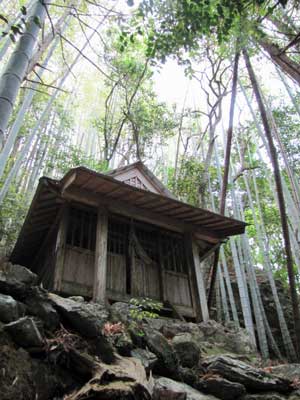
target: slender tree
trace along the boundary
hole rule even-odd
[[[264,128],[270,151],[271,161],[273,168],[276,187],[279,205],[280,216],[285,247],[286,259],[290,288],[293,311],[294,322],[296,337],[297,350],[299,353],[300,345],[300,318],[298,296],[297,294],[295,276],[293,266],[293,261],[286,211],[285,203],[282,186],[280,171],[278,160],[277,152],[275,147],[271,130],[268,120],[266,110],[262,98],[254,71],[247,52],[244,48],[243,53],[250,80],[252,85],[259,108]]]
[[[235,106],[237,88],[238,74],[238,65],[240,54],[237,50],[235,55],[234,64],[233,74],[232,91],[230,108],[229,121],[229,125],[227,133],[227,138],[225,155],[224,168],[224,173],[222,183],[221,193],[220,198],[220,214],[224,215],[225,210],[229,171],[231,151],[231,147],[233,131],[234,112]],[[211,307],[213,293],[217,271],[218,264],[219,258],[219,248],[215,253],[210,285],[208,297],[208,307]]]
[[[4,133],[13,109],[15,100],[31,59],[40,29],[46,15],[46,8],[52,1],[48,1],[46,6],[43,0],[36,0],[35,6],[33,6],[26,25],[26,30],[21,35],[15,49],[10,58],[4,70],[0,79],[0,150],[2,149],[4,140]]]

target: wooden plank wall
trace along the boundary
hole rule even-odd
[[[147,265],[142,261],[136,257],[132,264],[131,283],[131,293],[133,297],[149,297],[155,299],[160,299],[159,273],[158,267],[158,263],[152,263]]]
[[[66,245],[62,283],[62,292],[74,295],[80,295],[87,296],[91,295],[92,291],[94,276],[94,265],[95,253],[87,249],[83,249]],[[74,283],[76,285],[71,285]]]
[[[43,285],[47,289],[52,290],[53,288],[54,273],[55,265],[55,251],[56,241],[57,229],[51,235],[43,253],[37,261],[37,263],[34,267],[34,272],[39,276],[39,280]]]
[[[188,307],[192,307],[191,295],[190,290],[189,279],[187,274],[181,274],[176,272],[170,271],[165,271],[166,291],[167,300],[169,300],[172,304],[176,305],[180,305]]]
[[[112,292],[120,294],[126,294],[126,257],[123,255],[108,253],[107,262],[107,283],[106,288]]]

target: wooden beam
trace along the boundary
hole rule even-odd
[[[63,194],[68,187],[74,182],[77,176],[76,172],[74,171],[65,181],[63,184],[62,188],[61,189],[61,195],[63,195]]]
[[[197,231],[197,236],[202,239],[211,243],[217,243],[220,239],[215,232],[206,229],[192,224],[185,224],[184,222],[176,221],[170,218],[160,214],[140,208],[136,206],[126,204],[126,201],[122,202],[114,199],[104,198],[104,199],[100,196],[95,195],[87,191],[74,188],[70,188],[65,191],[63,196],[64,198],[76,201],[81,202],[94,207],[98,207],[99,203],[107,206],[110,212],[126,216],[132,218],[133,215],[136,220],[139,220],[165,228],[169,230],[182,233],[188,231]]]
[[[184,243],[185,255],[187,262],[188,270],[188,274],[190,286],[192,303],[197,322],[201,322],[202,321],[202,317],[201,306],[196,283],[196,279],[194,263],[192,248],[191,243],[192,245],[192,241],[190,233],[185,233],[184,236]]]
[[[195,240],[193,240],[191,233],[186,233],[184,237],[185,250],[187,259],[190,283],[192,295],[193,304],[196,314],[196,321],[207,321],[209,318],[206,296],[206,289],[204,283],[202,271],[201,267],[201,263],[199,255],[198,246]]]
[[[196,215],[194,210],[186,210],[185,208],[185,210],[177,212],[169,212],[165,215],[167,215],[174,218],[183,218]]]
[[[160,230],[158,233],[158,248],[159,260],[159,264],[158,269],[159,267],[159,277],[160,295],[161,299],[164,303],[167,299],[166,280],[164,260],[162,241],[162,236]]]
[[[98,207],[97,219],[96,236],[95,261],[94,277],[93,296],[93,302],[105,302],[106,298],[106,289],[107,267],[107,252],[108,230],[108,215],[107,210],[103,209],[103,207]]]
[[[55,268],[54,275],[53,290],[60,292],[61,288],[63,273],[65,253],[66,243],[67,232],[68,224],[69,208],[66,203],[63,207],[62,214],[59,223],[55,249]]]
[[[192,244],[192,248],[194,264],[196,278],[198,293],[200,301],[202,317],[202,320],[205,321],[209,320],[209,314],[206,296],[206,290],[203,277],[201,261],[199,255],[199,250],[197,245],[195,241],[193,239]]]
[[[57,214],[47,234],[42,243],[42,244],[37,252],[32,264],[32,270],[35,271],[35,267],[39,259],[41,258],[45,248],[48,243],[51,236],[54,232],[62,216],[64,211],[64,208],[63,205]]]

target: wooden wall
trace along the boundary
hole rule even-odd
[[[82,249],[78,247],[74,247],[67,245],[65,250],[64,261],[64,265],[62,277],[62,292],[74,295],[80,295],[90,297],[92,293],[94,274],[94,253],[90,250],[86,249]]]
[[[165,267],[162,274],[160,270],[161,266],[156,246],[160,243],[153,232],[153,241],[151,231],[142,232],[140,224],[137,232],[141,245],[149,256],[157,261],[149,263],[142,260],[136,255],[130,258],[128,254],[128,227],[126,229],[126,222],[122,222],[123,227],[119,225],[112,226],[112,219],[109,224],[110,235],[107,257],[107,273],[106,288],[110,299],[117,300],[127,300],[131,297],[147,297],[159,300],[163,299],[162,289],[164,292],[164,299],[182,309],[184,314],[193,315],[193,308],[189,276],[183,264],[184,255],[179,254],[178,239],[171,238],[167,248],[165,248]],[[95,258],[95,251],[76,246],[69,243],[65,247],[62,276],[61,292],[70,295],[81,295],[87,297],[92,297],[93,293]],[[172,254],[172,249],[176,249],[177,254]],[[165,231],[164,233],[165,240],[168,240]],[[116,240],[116,244],[112,244],[112,240]],[[159,284],[162,278],[164,284]]]
[[[133,297],[147,297],[159,300],[161,299],[160,289],[159,282],[159,268],[157,263],[146,264],[142,261],[135,257],[133,264],[132,262],[131,283],[131,293]]]
[[[44,249],[42,247],[41,250],[37,256],[36,264],[32,266],[32,270],[39,276],[39,280],[43,285],[46,288],[50,290],[53,288],[53,284],[55,265],[55,251],[57,232],[56,228],[46,242]]]

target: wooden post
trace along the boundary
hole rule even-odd
[[[192,300],[196,313],[196,321],[207,321],[209,318],[209,316],[206,298],[206,292],[202,273],[201,269],[201,265],[199,256],[198,247],[196,243],[193,239],[191,233],[186,233],[184,238],[186,255],[188,264],[189,280],[190,280]]]
[[[55,250],[55,268],[54,275],[53,290],[60,292],[61,288],[63,273],[64,262],[66,242],[67,231],[68,225],[69,207],[65,204],[62,209],[61,216],[58,229]]]
[[[202,320],[205,321],[209,320],[209,314],[206,296],[206,290],[203,277],[202,265],[201,264],[199,254],[199,250],[196,242],[193,239],[192,244],[192,248],[194,264],[197,285],[201,308],[202,316]]]
[[[164,302],[167,300],[167,296],[166,285],[165,278],[166,280],[165,272],[165,268],[163,256],[162,236],[160,230],[158,233],[158,247],[159,257],[158,259],[159,277],[160,293],[161,301]]]
[[[107,210],[100,206],[98,209],[97,218],[96,237],[95,258],[94,283],[93,290],[93,302],[105,302],[106,296],[106,289],[107,267],[107,253],[108,231],[108,215]]]

